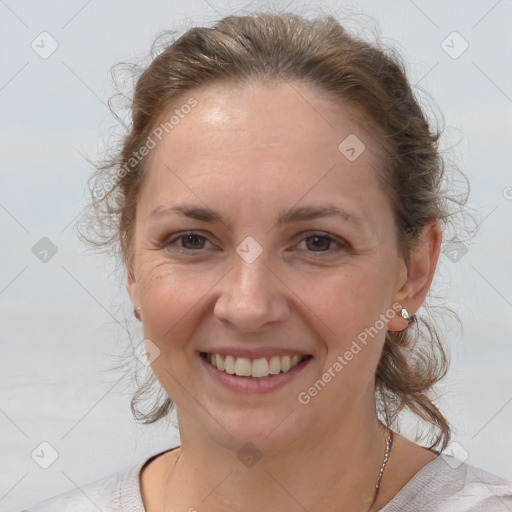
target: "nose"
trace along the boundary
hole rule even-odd
[[[263,254],[251,263],[245,261],[235,253],[233,268],[218,285],[222,287],[214,308],[214,314],[217,320],[229,324],[238,331],[247,333],[261,331],[267,324],[280,322],[284,321],[289,313],[289,307],[285,292],[287,288],[274,271],[270,269]]]

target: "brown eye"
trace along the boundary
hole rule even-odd
[[[196,233],[181,233],[183,234],[174,235],[164,240],[161,244],[161,248],[170,251],[185,253],[201,252],[205,247],[205,243],[209,241],[203,236]]]
[[[194,250],[203,248],[204,244],[205,238],[199,235],[193,234],[190,234],[179,237],[178,240],[182,240],[182,247],[186,249]]]
[[[306,241],[306,244],[310,250],[324,250],[329,249],[330,244],[333,240],[328,237],[322,236],[315,236],[317,235],[306,238],[305,240],[310,241],[309,245]]]
[[[300,249],[304,249],[309,252],[324,253],[334,253],[332,252],[350,248],[349,245],[342,240],[326,234],[318,233],[313,233],[308,236],[303,238],[299,246]],[[302,243],[305,246],[300,247]]]

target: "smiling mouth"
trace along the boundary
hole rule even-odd
[[[262,357],[263,358],[252,359],[241,357],[236,357],[229,355],[223,355],[204,352],[200,352],[200,356],[217,369],[228,374],[243,377],[259,378],[263,380],[275,375],[288,372],[313,356],[306,354],[302,356],[295,355],[293,356],[288,355],[280,356],[276,355],[268,358]]]

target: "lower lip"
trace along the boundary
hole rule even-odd
[[[268,380],[261,380],[249,377],[242,377],[229,374],[216,368],[204,358],[199,355],[198,356],[207,372],[218,382],[225,387],[235,392],[242,393],[268,393],[284,386],[302,372],[309,364],[313,358],[311,357],[296,366],[288,372],[281,372],[275,375],[269,375]]]

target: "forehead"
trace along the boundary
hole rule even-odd
[[[254,84],[250,85],[218,84],[183,95],[173,107],[172,114],[192,98],[197,102],[193,109],[187,109],[169,133],[165,133],[149,156],[145,183],[140,197],[147,213],[161,204],[169,203],[176,194],[203,197],[235,195],[249,204],[251,200],[257,203],[272,202],[289,200],[295,202],[307,194],[311,196],[337,193],[345,201],[352,203],[352,210],[362,210],[361,199],[365,194],[378,193],[378,185],[375,171],[378,160],[378,145],[356,120],[353,110],[338,103],[316,88],[300,83],[281,82],[269,85]]]
[[[186,115],[173,116],[177,122],[171,131],[176,145],[180,144],[183,151],[175,157],[185,157],[192,144],[196,150],[200,145],[211,151],[223,148],[214,148],[210,143],[212,138],[221,139],[224,145],[236,146],[242,144],[246,147],[257,144],[294,146],[296,150],[311,154],[312,150],[321,151],[338,151],[338,144],[347,136],[356,132],[365,140],[366,147],[373,152],[378,152],[378,145],[359,122],[361,113],[354,107],[338,101],[319,88],[305,83],[282,81],[268,84],[254,83],[246,84],[223,82],[210,85],[202,89],[196,89],[184,94],[174,104],[170,113],[187,109]],[[186,106],[193,97],[196,105],[192,110]],[[165,112],[160,122],[170,118],[169,112]],[[163,135],[168,143],[170,138]]]

